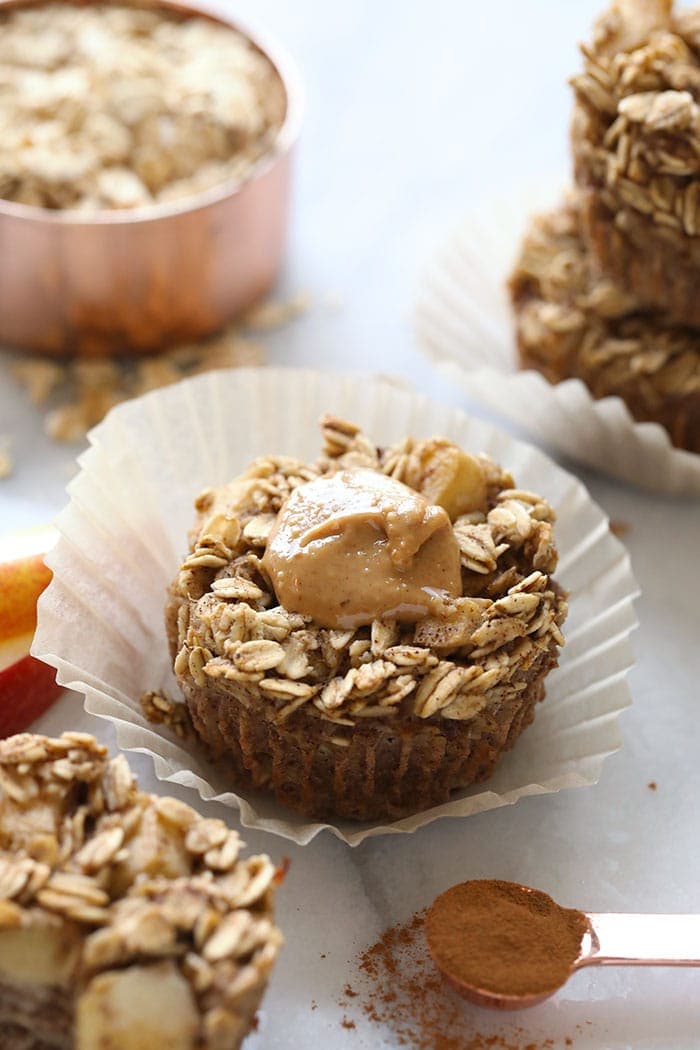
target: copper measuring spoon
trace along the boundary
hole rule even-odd
[[[574,972],[585,966],[600,965],[700,966],[700,914],[687,914],[582,913],[587,923],[587,928],[582,938],[579,955],[571,965],[568,974],[560,984],[545,991],[532,994],[508,995],[482,988],[467,982],[447,969],[436,957],[428,936],[428,946],[438,967],[445,978],[462,997],[477,1005],[503,1010],[518,1010],[536,1005],[556,993]]]

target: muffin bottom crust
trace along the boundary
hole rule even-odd
[[[362,821],[399,817],[448,802],[453,791],[491,776],[503,752],[509,750],[534,717],[536,704],[545,697],[544,679],[557,662],[557,650],[543,652],[522,676],[519,691],[466,722],[437,718],[429,722],[417,718],[394,725],[389,721],[369,726],[357,723],[349,747],[334,743],[335,725],[301,711],[282,726],[265,717],[252,694],[239,685],[235,692],[211,685],[207,690],[181,682],[194,727],[233,785],[272,791],[280,804],[317,820],[333,816]]]

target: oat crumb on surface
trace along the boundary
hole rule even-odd
[[[90,428],[98,424],[112,407],[124,401],[189,377],[220,368],[254,366],[264,364],[266,352],[258,342],[243,335],[237,325],[232,325],[210,338],[196,343],[178,345],[151,356],[89,359],[77,358],[61,361],[47,361],[40,358],[13,359],[8,370],[24,390],[32,404],[45,410],[44,428],[47,435],[56,442],[77,442],[82,440]]]
[[[205,340],[173,346],[153,355],[107,357],[94,359],[78,358],[54,361],[36,357],[8,358],[8,371],[21,386],[32,405],[44,410],[44,431],[53,441],[64,443],[80,442],[89,430],[100,422],[111,408],[120,403],[186,378],[217,369],[265,365],[266,349],[247,333],[280,327],[300,317],[309,307],[312,298],[306,293],[299,293],[289,299],[262,302],[252,313]]]
[[[11,366],[10,372],[24,387],[32,404],[39,406],[45,405],[55,388],[61,384],[65,377],[65,370],[63,365],[57,362],[35,358],[17,362]]]
[[[311,304],[311,296],[306,292],[300,292],[286,300],[267,300],[251,308],[243,317],[243,327],[255,331],[265,331],[279,328],[309,311]]]
[[[0,437],[0,480],[7,478],[13,473],[14,465],[10,449],[10,444],[8,439]]]

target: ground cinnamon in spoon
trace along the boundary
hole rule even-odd
[[[547,994],[559,988],[567,980],[572,965],[579,955],[582,939],[587,929],[587,920],[582,912],[561,907],[546,893],[499,880],[474,880],[454,886],[438,897],[428,911],[425,926],[429,948],[438,968],[459,983],[507,996]]]

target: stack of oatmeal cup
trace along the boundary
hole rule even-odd
[[[620,395],[636,421],[661,423],[676,447],[700,453],[700,56],[700,8],[674,11],[673,0],[618,0],[596,22],[591,45],[583,47],[584,70],[573,78],[575,104],[571,135],[576,186],[557,210],[532,218],[510,281],[521,367],[539,370],[552,383],[574,376],[584,381],[594,396]]]

